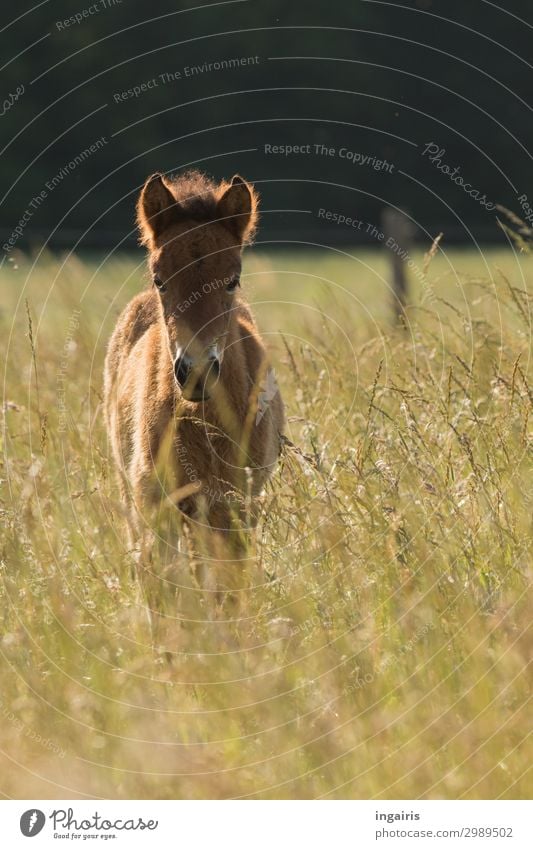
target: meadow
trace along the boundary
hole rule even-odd
[[[101,414],[102,370],[106,344],[120,308],[146,282],[142,255],[13,257],[1,267],[0,346],[4,365],[1,490],[0,793],[13,798],[466,798],[528,798],[533,791],[528,737],[529,663],[533,650],[527,592],[531,576],[531,409],[530,366],[532,257],[509,249],[479,252],[442,249],[430,260],[417,252],[405,325],[392,321],[386,253],[356,250],[265,252],[260,245],[247,253],[242,283],[268,344],[287,408],[287,438],[278,467],[262,498],[260,523],[249,541],[252,586],[242,590],[238,616],[214,611],[212,599],[194,583],[186,551],[173,566],[155,559],[142,580],[134,568]]]

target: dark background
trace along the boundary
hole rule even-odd
[[[258,185],[264,206],[260,241],[333,243],[372,240],[366,233],[318,219],[320,206],[376,224],[387,203],[405,208],[418,224],[420,241],[443,230],[448,242],[503,241],[494,210],[490,213],[421,155],[426,144],[433,141],[446,151],[443,159],[487,199],[520,212],[519,195],[532,193],[532,160],[528,148],[533,137],[532,82],[533,9],[527,0],[506,1],[504,9],[486,0],[408,0],[404,3],[308,0],[251,0],[210,5],[192,0],[155,3],[98,1],[98,12],[62,30],[55,23],[92,6],[88,0],[50,0],[39,5],[24,3],[4,8],[1,34],[2,100],[23,84],[24,92],[1,118],[2,196],[0,227],[3,243],[28,208],[32,212],[15,247],[27,248],[46,240],[51,247],[133,245],[134,199],[146,176],[155,170],[174,172],[192,164],[220,179],[238,172]],[[332,157],[264,155],[264,143],[340,146],[393,163],[393,174]],[[31,209],[31,200],[60,169],[103,135],[107,143],[68,174],[37,209]],[[258,64],[184,77],[184,67],[250,55],[259,57]],[[117,104],[113,95],[167,72],[182,71],[182,79],[159,86]]]

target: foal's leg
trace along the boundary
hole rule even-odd
[[[185,595],[189,583],[188,574],[188,558],[183,549],[184,536],[181,512],[170,498],[166,488],[152,466],[148,466],[139,457],[131,469],[133,504],[137,534],[138,553],[136,564],[137,577],[150,624],[153,643],[173,651],[177,648],[178,631],[176,623],[176,616],[182,605],[187,603]]]
[[[244,514],[240,507],[233,509],[228,504],[220,503],[211,507],[209,514],[209,522],[210,526],[209,539],[210,560],[207,566],[210,582],[214,591],[214,596],[218,605],[229,606],[235,615],[243,606],[247,592],[253,583],[254,561],[250,551],[251,541],[250,534],[244,522]]]

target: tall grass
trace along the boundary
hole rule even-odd
[[[405,328],[390,324],[385,257],[374,254],[260,254],[248,257],[243,284],[268,341],[288,412],[287,438],[278,468],[263,497],[261,522],[250,545],[252,589],[242,590],[238,618],[215,611],[211,598],[193,582],[185,554],[172,568],[156,558],[142,581],[133,566],[100,410],[104,348],[119,309],[142,284],[141,256],[106,260],[44,257],[4,264],[2,275],[1,344],[5,356],[2,488],[0,684],[0,791],[10,797],[251,798],[519,798],[531,795],[527,742],[529,683],[527,668],[533,649],[526,595],[531,575],[531,390],[528,385],[531,302],[525,288],[533,263],[507,253],[438,255],[414,285]]]

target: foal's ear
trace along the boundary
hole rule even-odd
[[[243,243],[251,241],[256,227],[258,215],[257,211],[258,203],[258,198],[253,186],[238,175],[235,175],[229,186],[220,197],[217,207],[218,216],[221,222]]]
[[[176,217],[178,206],[174,197],[165,182],[163,176],[159,173],[155,173],[148,178],[142,190],[137,203],[137,222],[139,229],[142,243],[148,245],[163,232]]]

